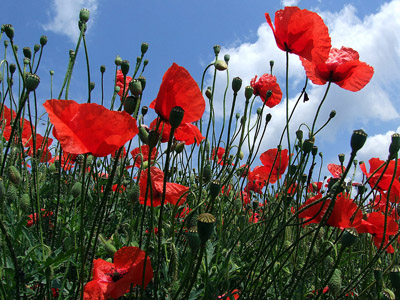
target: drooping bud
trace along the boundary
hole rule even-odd
[[[212,214],[208,213],[203,213],[198,216],[197,221],[197,228],[199,237],[202,245],[204,245],[211,236],[213,232],[214,226],[216,219]]]
[[[394,133],[391,137],[391,143],[389,149],[389,154],[388,159],[391,160],[395,158],[400,148],[400,134],[396,133]]]
[[[299,141],[302,141],[303,137],[303,131],[300,129],[296,131],[296,136]]]
[[[236,93],[240,90],[240,89],[242,85],[242,79],[238,77],[234,77],[236,78],[233,78],[232,83],[232,88],[235,94]]]
[[[361,149],[364,145],[366,141],[368,135],[361,129],[357,130],[354,130],[351,138],[351,142],[352,154],[354,154],[355,155],[357,151]]]
[[[253,95],[254,90],[253,87],[249,86],[246,86],[245,89],[245,96],[246,100],[249,100]]]
[[[100,72],[103,73],[107,70],[106,69],[105,65],[101,65],[100,68]]]
[[[220,71],[223,71],[227,69],[228,67],[228,66],[226,62],[221,60],[217,60],[214,64],[215,68]]]
[[[79,16],[80,21],[86,23],[89,19],[90,15],[90,11],[88,9],[84,8],[83,7],[80,11]]]
[[[31,59],[32,55],[32,53],[30,47],[24,47],[23,49],[23,53],[25,57]]]
[[[265,100],[266,98],[265,103],[272,95],[272,91],[270,90],[268,90],[266,94],[266,97]]]
[[[169,118],[169,122],[172,128],[176,129],[181,123],[183,119],[185,111],[184,111],[182,107],[178,106],[176,106],[171,110]]]
[[[174,151],[179,154],[180,153],[184,150],[185,143],[179,143],[177,144],[176,145]]]
[[[40,79],[38,75],[29,73],[26,73],[25,78],[25,85],[28,92],[34,91],[38,86],[40,82]]]
[[[134,79],[129,82],[129,89],[133,96],[139,96],[142,92],[142,86],[140,81],[136,79]]]
[[[118,54],[115,59],[115,64],[116,66],[120,66],[122,63],[122,59]]]
[[[213,48],[214,52],[216,56],[220,53],[220,46],[219,45],[215,45]]]
[[[147,144],[148,144],[148,140],[149,134],[145,128],[141,126],[139,126],[139,130],[138,135],[142,143]]]
[[[213,98],[212,97],[212,92],[211,87],[207,87],[206,91],[205,92],[206,97],[209,99]]]
[[[102,236],[104,235],[99,234],[99,240],[103,246],[105,251],[106,251],[108,255],[113,256],[117,251],[117,250],[113,244],[112,244],[111,240],[107,240]]]
[[[126,76],[128,73],[129,72],[130,64],[128,60],[122,60],[121,65],[121,71],[124,76]]]
[[[341,290],[342,286],[342,281],[341,274],[342,276],[340,269],[335,269],[331,278],[329,281],[328,286],[329,286],[329,290],[333,295],[337,296]]]
[[[14,29],[12,25],[10,24],[5,24],[3,25],[4,31],[9,39],[12,40],[13,40],[14,34]]]
[[[145,42],[141,44],[141,52],[143,56],[147,51],[149,46],[147,42],[146,44]]]
[[[40,43],[43,48],[47,43],[48,40],[47,36],[43,35],[40,37]]]

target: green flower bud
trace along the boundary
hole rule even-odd
[[[139,80],[141,84],[142,91],[145,89],[146,85],[146,78],[143,76],[139,76],[137,80]]]
[[[223,71],[227,69],[228,67],[228,66],[226,62],[221,60],[217,60],[214,64],[215,68],[220,71]]]
[[[394,133],[391,137],[391,143],[389,149],[389,154],[388,159],[390,160],[395,158],[400,148],[400,134],[396,133]]]
[[[136,79],[134,79],[129,82],[129,89],[133,96],[139,96],[142,92],[142,86],[140,81]]]
[[[156,131],[155,130],[151,130],[148,134],[148,144],[150,149],[151,149],[156,147],[160,139],[160,134]]]
[[[269,122],[272,118],[272,116],[269,112],[266,116],[266,123],[270,123]]]
[[[141,52],[143,56],[147,51],[149,46],[147,42],[146,44],[145,42],[141,44]]]
[[[220,49],[221,49],[219,45],[215,45],[213,48],[214,52],[216,56],[220,53]]]
[[[122,74],[126,76],[128,74],[130,66],[130,64],[128,60],[122,60],[121,64],[121,68]]]
[[[12,76],[16,70],[16,66],[13,62],[11,65],[10,63],[9,70]]]
[[[103,73],[107,70],[106,69],[105,65],[101,65],[100,68],[100,72]]]
[[[265,100],[266,98],[266,102],[272,95],[272,91],[270,90],[268,90],[266,96]]]
[[[29,65],[30,61],[30,59],[25,57],[23,60],[24,65]]]
[[[13,47],[14,51],[17,52],[18,52],[19,47],[17,46],[19,45],[14,44]]]
[[[176,106],[171,110],[169,118],[169,122],[172,128],[176,129],[180,125],[182,121],[184,116],[184,112],[185,112],[182,107],[178,106]]]
[[[5,24],[3,25],[4,31],[9,39],[12,40],[13,40],[14,34],[14,29],[12,25],[10,24]]]
[[[118,54],[115,59],[115,64],[116,66],[120,66],[122,63],[122,59]]]
[[[124,111],[131,115],[134,113],[137,103],[137,98],[133,96],[129,96],[125,99],[124,104]]]
[[[147,144],[149,143],[148,138],[149,138],[149,134],[145,128],[141,126],[139,126],[139,130],[138,135],[140,139],[143,144]]]
[[[206,163],[203,169],[203,180],[206,184],[207,183],[211,180],[212,176],[212,172],[210,163]]]
[[[138,56],[137,57],[136,62],[138,66],[141,62],[142,60],[142,57]]]
[[[232,88],[234,92],[235,93],[236,93],[240,90],[242,83],[242,79],[238,77],[234,77],[236,78],[233,78],[232,83]]]
[[[117,94],[118,94],[121,89],[119,86],[115,86],[114,89],[114,93]]]
[[[253,87],[249,86],[246,86],[245,89],[245,96],[246,100],[249,100],[253,95],[254,90]]]
[[[90,15],[90,11],[88,9],[84,8],[83,7],[80,11],[79,16],[79,20],[82,22],[87,23],[87,22],[89,19]]]
[[[9,41],[8,40],[4,40],[4,47],[7,48],[9,44]]]
[[[361,129],[357,130],[354,130],[351,138],[351,142],[352,154],[354,154],[355,155],[357,151],[361,149],[364,145],[366,141],[368,135]]]
[[[95,82],[90,82],[90,91],[92,91],[95,87]]]
[[[214,229],[214,224],[216,220],[216,218],[211,214],[207,213],[203,213],[198,216],[197,221],[197,229],[200,240],[202,245],[204,245],[211,236]]]
[[[133,183],[132,187],[131,188],[128,192],[128,197],[131,203],[131,204],[135,204],[139,200],[140,190],[139,185],[137,183]]]
[[[73,186],[71,190],[71,193],[74,198],[78,198],[76,197],[80,196],[82,187],[82,183],[80,182],[76,182]]]
[[[257,115],[259,115],[259,117],[262,113],[262,108],[257,108],[257,112],[256,110]]]
[[[228,63],[230,59],[230,55],[229,54],[225,54],[224,56],[224,60],[228,65]]]
[[[335,269],[333,274],[328,284],[329,288],[329,290],[332,294],[336,296],[340,293],[342,286],[342,281],[341,274],[342,276],[340,269]]]
[[[181,153],[184,149],[185,143],[178,143],[175,147],[175,149],[174,149],[176,153]]]
[[[296,131],[296,136],[299,141],[302,141],[303,137],[303,131],[300,129]]]
[[[143,62],[144,67],[148,65],[149,61],[148,59],[145,59]]]
[[[25,78],[25,85],[28,92],[34,91],[38,86],[40,82],[40,79],[38,75],[29,73],[26,73]]]
[[[235,117],[237,121],[240,117],[240,113],[236,113]]]
[[[334,110],[333,109],[330,113],[329,118],[331,119],[335,117],[336,115],[336,111]]]
[[[40,50],[41,46],[39,44],[35,44],[34,47],[34,52],[36,53]]]
[[[22,209],[25,213],[29,212],[30,208],[31,208],[30,205],[30,198],[28,194],[24,193],[19,200],[20,200],[20,205]]]
[[[25,57],[31,59],[32,55],[32,53],[30,47],[24,47],[23,49],[23,53]]]
[[[40,37],[40,43],[43,48],[47,43],[48,40],[47,36],[43,35]]]
[[[15,166],[12,166],[8,167],[8,176],[11,182],[15,184],[15,185],[19,185],[22,181],[22,178],[20,173],[16,168]]]

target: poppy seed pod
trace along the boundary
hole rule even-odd
[[[354,130],[351,138],[351,142],[352,154],[354,154],[355,155],[357,151],[361,149],[364,145],[366,141],[368,135],[361,129],[357,130]]]
[[[228,67],[228,66],[226,62],[221,60],[217,60],[214,64],[215,68],[220,71],[223,71],[227,69]]]
[[[141,52],[143,56],[147,51],[149,46],[147,42],[146,44],[145,42],[141,44]]]
[[[27,73],[25,76],[25,85],[28,92],[34,91],[38,86],[40,82],[40,79],[38,75],[30,73]]]
[[[342,164],[344,163],[345,159],[345,154],[342,153],[338,155],[339,162]]]
[[[4,31],[9,39],[12,40],[13,40],[14,34],[14,29],[12,25],[10,24],[5,24],[3,25]]]
[[[212,92],[211,87],[207,87],[207,88],[205,92],[206,97],[211,100],[212,96]]]
[[[230,55],[229,54],[225,54],[224,56],[224,60],[228,65],[228,63],[230,59]]]
[[[215,45],[213,48],[215,56],[216,55],[217,56],[220,52],[220,46],[219,45]]]
[[[146,115],[148,111],[148,107],[146,106],[142,106],[141,111],[141,113],[144,117]]]
[[[160,139],[160,135],[157,131],[153,130],[151,130],[148,134],[148,144],[150,149],[152,149],[156,147]]]
[[[216,198],[219,194],[221,190],[221,185],[219,180],[215,180],[210,183],[210,195],[212,199]]]
[[[253,87],[249,86],[246,86],[245,89],[245,96],[246,100],[249,100],[253,95],[254,90]]]
[[[312,148],[311,153],[312,151],[312,156],[316,157],[315,156],[317,155],[318,151],[318,147],[314,145]]]
[[[107,70],[106,69],[105,65],[101,65],[100,68],[100,72],[103,73]]]
[[[129,72],[130,64],[128,60],[122,60],[121,65],[121,71],[124,76],[126,76],[128,73]]]
[[[32,55],[32,53],[30,47],[24,47],[23,49],[23,53],[25,57],[31,59]]]
[[[29,65],[30,61],[30,59],[26,57],[23,59],[24,66],[25,65]]]
[[[142,91],[145,89],[146,85],[146,78],[143,76],[139,76],[137,80],[140,81],[141,85]]]
[[[391,143],[389,149],[389,155],[388,159],[390,160],[395,158],[400,148],[400,134],[396,133],[394,133],[391,137]]]
[[[258,116],[259,115],[260,116],[262,112],[262,108],[257,108],[256,112]]]
[[[134,79],[129,82],[129,89],[133,96],[139,96],[142,92],[142,87],[141,83],[138,79]]]
[[[35,44],[34,47],[34,51],[35,53],[39,51],[41,47],[39,44]]]
[[[131,115],[134,113],[136,106],[137,102],[137,98],[133,96],[129,96],[125,99],[124,104],[124,111]]]
[[[334,110],[333,109],[330,113],[329,118],[331,119],[335,117],[336,115],[336,111]]]
[[[122,89],[118,86],[115,86],[114,88],[114,92],[115,94],[120,93],[118,92]]]
[[[12,76],[16,70],[16,66],[13,62],[11,65],[10,63],[9,70]]]
[[[393,266],[390,272],[390,279],[392,286],[393,287],[397,290],[399,290],[400,288],[400,266],[398,265],[394,265],[396,266]]]
[[[269,122],[272,118],[272,116],[269,112],[266,116],[266,123],[270,123]]]
[[[310,153],[314,144],[315,140],[315,139],[313,136],[312,138],[306,139],[303,144],[302,151],[303,149],[304,154],[306,154]]]
[[[47,36],[43,35],[40,37],[40,43],[42,47],[46,45],[48,40]]]
[[[183,119],[185,111],[184,111],[182,107],[178,106],[176,106],[170,111],[169,122],[172,128],[176,129],[181,123]]]
[[[358,236],[358,233],[355,228],[347,228],[349,229],[344,229],[343,233],[341,237],[341,242],[344,248],[345,247],[349,247],[353,245],[356,241]]]
[[[216,220],[216,219],[212,214],[208,213],[203,213],[198,216],[197,221],[197,229],[200,240],[202,245],[204,245],[211,236],[214,228],[214,224]]]
[[[137,56],[137,59],[136,60],[138,66],[141,62],[142,60],[142,57],[141,56]]]
[[[80,21],[86,23],[89,19],[90,15],[90,11],[87,9],[86,8],[82,8],[80,11],[79,16]]]
[[[240,89],[242,85],[242,79],[238,77],[234,77],[236,78],[233,78],[232,83],[232,88],[235,94],[236,93],[240,90]]]
[[[382,298],[380,299],[387,300],[395,300],[396,298],[394,292],[387,288],[383,289],[383,290],[381,294]]]
[[[122,59],[118,54],[115,59],[115,64],[116,66],[120,66],[122,63]]]

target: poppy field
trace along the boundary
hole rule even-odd
[[[230,55],[221,55],[219,45],[213,47],[215,58],[206,68],[202,78],[193,78],[185,67],[172,62],[162,78],[156,99],[146,96],[146,72],[148,43],[140,45],[135,63],[117,56],[115,66],[111,92],[102,90],[101,100],[92,96],[93,89],[101,83],[91,82],[88,56],[85,34],[90,17],[89,11],[83,8],[78,16],[80,33],[75,50],[70,50],[62,86],[51,89],[51,96],[36,91],[42,79],[37,75],[42,55],[46,55],[47,36],[42,36],[33,48],[25,47],[21,51],[15,43],[18,35],[11,24],[2,24],[0,38],[4,44],[4,54],[0,66],[0,135],[0,231],[0,299],[270,299],[400,299],[399,225],[400,169],[398,158],[400,134],[393,134],[386,160],[371,157],[368,162],[357,161],[357,154],[369,136],[361,129],[354,130],[352,135],[342,139],[352,147],[350,157],[339,153],[337,163],[324,164],[317,141],[336,114],[333,110],[323,125],[319,126],[321,108],[329,98],[329,89],[333,83],[350,93],[362,90],[374,75],[374,68],[361,60],[356,49],[332,46],[328,28],[317,13],[296,7],[286,7],[273,15],[265,14],[266,21],[286,59],[286,82],[278,82],[273,60],[263,74],[255,76],[249,83],[229,76]],[[309,99],[306,90],[308,84],[325,86],[326,90],[318,106],[312,123],[294,127],[291,121],[297,107]],[[268,127],[277,105],[286,106],[286,124],[276,148],[264,149],[260,142],[268,137]],[[305,83],[294,107],[289,106],[290,58],[299,57],[303,67]],[[88,69],[86,99],[70,99],[71,80],[76,67]],[[217,95],[215,82],[222,73],[226,78],[226,88],[222,99]],[[224,104],[223,119],[217,118],[214,105],[217,101]],[[75,64],[78,54],[86,57],[86,66]],[[213,74],[212,86],[205,87],[205,74]],[[97,72],[106,73],[103,64]],[[237,108],[239,102],[245,104],[243,109]]]

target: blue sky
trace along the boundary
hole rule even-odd
[[[92,12],[86,37],[90,56],[91,78],[96,84],[92,99],[100,101],[100,65],[106,65],[106,98],[110,99],[113,91],[114,61],[117,54],[134,64],[140,52],[140,43],[145,42],[150,43],[146,58],[150,60],[145,72],[147,83],[144,100],[149,104],[156,96],[164,72],[175,62],[187,68],[196,81],[200,82],[204,68],[213,58],[213,45],[218,44],[222,47],[221,55],[230,54],[230,77],[240,76],[243,80],[243,86],[248,85],[252,77],[269,72],[269,60],[275,60],[275,74],[284,90],[285,54],[277,48],[272,33],[265,20],[264,13],[269,12],[271,16],[286,5],[294,5],[317,12],[322,16],[330,31],[333,47],[349,46],[360,52],[360,60],[375,67],[375,74],[369,85],[360,92],[352,93],[333,85],[322,111],[320,121],[324,122],[332,109],[337,110],[337,116],[317,139],[316,143],[324,154],[326,163],[337,162],[337,154],[350,152],[349,142],[352,130],[362,128],[369,134],[369,139],[358,160],[367,160],[372,157],[386,158],[391,134],[399,129],[400,58],[400,1],[327,1],[296,0],[276,1],[240,0],[218,1],[123,1],[77,0],[25,1],[1,1],[2,23],[12,23],[16,31],[14,41],[21,49],[26,46],[34,47],[42,34],[48,35],[48,40],[38,75],[42,78],[38,93],[40,101],[50,99],[49,70],[55,70],[54,92],[58,94],[67,66],[69,49],[74,49],[78,35],[77,22],[80,8],[88,8]],[[301,106],[294,117],[293,132],[302,121],[311,124],[314,113],[326,87],[310,85],[307,91],[311,100]],[[86,81],[86,68],[83,61],[83,47],[78,54],[78,61],[74,71],[70,98],[82,103],[87,100]],[[273,117],[261,150],[276,147],[284,122],[284,100],[280,105],[269,110]],[[297,57],[290,55],[290,97],[292,102],[301,89],[304,79],[304,71]],[[222,93],[226,79],[218,78],[217,87]]]

